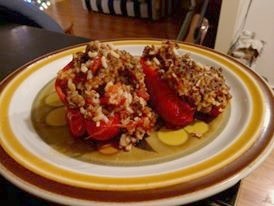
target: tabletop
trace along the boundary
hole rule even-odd
[[[12,24],[5,24],[0,26],[0,76],[1,79],[9,73],[14,70],[26,63],[40,56],[55,50],[63,48],[69,46],[89,41],[89,40],[84,38],[58,33],[52,32],[37,28],[27,26]]]
[[[32,60],[50,52],[56,50],[69,46],[89,41],[89,39],[47,31],[42,29],[19,25],[11,24],[0,25],[0,80],[16,69]],[[214,196],[190,205],[210,205],[221,206],[223,205],[256,206],[260,205],[265,206],[274,205],[274,182],[272,172],[274,169],[274,151],[267,160],[256,170],[249,176],[231,188]],[[0,175],[0,204],[5,203],[9,203],[13,205],[56,205],[43,200],[42,200],[24,192],[11,184],[2,177]],[[237,196],[237,202],[234,201]],[[238,188],[240,192],[238,194]]]
[[[241,181],[241,185],[239,190],[238,195],[236,202],[236,206],[273,206],[274,204],[274,177],[273,173],[274,169],[274,151],[272,151],[272,152],[264,162],[255,170],[247,177]]]

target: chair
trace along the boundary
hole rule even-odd
[[[190,3],[187,14],[186,15],[182,25],[181,26],[179,33],[177,37],[177,40],[184,40],[182,41],[198,44],[203,44],[209,25],[208,19],[205,18],[205,13],[207,9],[209,1],[210,0],[204,0],[202,3],[200,12],[195,11],[197,6],[195,0],[190,0],[189,3]]]
[[[15,23],[20,24],[28,25],[42,28],[48,30],[56,32],[63,33],[64,32],[60,25],[53,19],[48,15],[35,6],[22,0],[0,0],[0,17],[6,21]]]

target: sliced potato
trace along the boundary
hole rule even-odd
[[[184,129],[179,129],[181,130],[161,130],[157,132],[157,135],[160,141],[168,145],[175,146],[181,145],[185,143],[188,139],[188,135]]]
[[[57,107],[62,106],[63,104],[60,100],[56,92],[54,92],[50,94],[45,98],[45,103],[50,106]]]
[[[184,128],[189,134],[193,134],[197,136],[198,137],[202,136],[203,135],[207,132],[208,132],[209,128],[209,125],[204,122],[200,121],[193,124],[194,125],[189,125]]]
[[[53,126],[64,126],[66,124],[65,113],[65,107],[60,107],[55,109],[54,109],[50,111],[47,115],[45,120],[48,125]]]
[[[103,144],[105,145],[101,145],[98,149],[98,153],[99,152],[105,155],[111,155],[116,153],[120,151],[119,150],[110,144]]]

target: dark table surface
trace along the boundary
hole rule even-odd
[[[5,78],[8,74],[32,60],[50,52],[66,47],[90,41],[84,38],[52,32],[37,28],[27,26],[12,24],[0,24],[0,81]],[[56,205],[56,204],[48,202],[25,192],[12,185],[1,176],[0,177],[0,205],[25,205],[29,206],[44,205]],[[238,190],[239,184],[238,184],[233,187],[225,191],[214,196],[190,205],[198,205],[207,206],[213,205],[217,206],[228,205],[234,205],[234,201]]]
[[[89,41],[88,39],[83,38],[65,34],[52,32],[42,29],[22,25],[10,24],[0,25],[0,79],[3,79],[7,74],[28,62],[49,52],[69,46]]]

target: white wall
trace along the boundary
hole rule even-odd
[[[245,28],[247,30],[254,31],[256,34],[256,39],[264,40],[266,43],[262,55],[258,58],[257,63],[255,69],[258,73],[264,76],[268,79],[270,84],[274,87],[274,0],[253,0],[252,3],[247,20]]]
[[[215,45],[215,49],[221,52],[226,53],[227,53],[228,50],[230,46],[236,30],[237,24],[237,18],[240,1],[238,0],[223,0],[222,2],[221,11],[219,19],[219,23],[217,33]]]
[[[253,0],[248,14],[246,23],[243,29],[252,31],[256,33],[256,39],[263,40],[266,42],[262,55],[258,58],[255,70],[257,72],[268,79],[270,84],[274,87],[274,0]],[[251,0],[223,0],[222,6],[215,46],[215,49],[227,54],[227,52],[232,42],[237,36],[242,24],[248,5]]]

